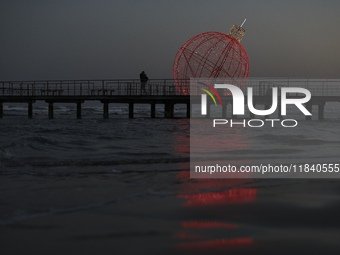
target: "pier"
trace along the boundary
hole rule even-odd
[[[53,108],[55,103],[72,103],[76,104],[77,108],[76,118],[80,119],[82,115],[82,104],[86,101],[100,101],[103,105],[103,119],[109,119],[109,104],[122,103],[128,104],[129,111],[128,118],[134,118],[134,104],[150,104],[150,117],[155,118],[156,103],[164,105],[164,118],[175,118],[174,107],[177,104],[184,104],[187,106],[186,117],[192,116],[192,104],[200,104],[200,96],[185,96],[181,95],[176,88],[174,80],[170,79],[156,80],[150,80],[146,86],[146,95],[141,95],[140,84],[140,80],[64,80],[42,81],[4,81],[0,82],[0,118],[4,118],[3,107],[3,103],[27,103],[28,107],[28,118],[33,118],[34,103],[38,101],[45,101],[48,105],[48,118],[54,119],[54,112]],[[253,87],[253,96],[254,106],[262,105],[266,109],[270,108],[272,102],[272,98],[268,93],[274,87],[300,87],[308,89],[312,95],[311,100],[305,106],[310,112],[314,104],[318,106],[318,120],[324,119],[324,107],[327,102],[340,102],[340,79],[289,79],[249,78],[242,90],[247,98],[247,87]],[[221,117],[227,117],[227,107],[232,107],[232,96],[221,96],[223,104]],[[207,117],[210,117],[210,106],[214,103],[208,98],[208,112]],[[288,98],[298,98],[302,95],[292,94]],[[281,118],[281,113],[278,111],[278,118]],[[311,116],[306,116],[307,120],[311,119]],[[250,118],[255,117],[250,114]],[[228,116],[234,118],[237,116]]]

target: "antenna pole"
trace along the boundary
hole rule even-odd
[[[242,27],[246,21],[246,18],[241,25],[240,27]]]

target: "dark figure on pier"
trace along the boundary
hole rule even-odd
[[[141,75],[140,73],[141,88],[141,95],[144,94],[146,95],[147,94],[145,88],[146,82],[147,84],[148,79],[147,74],[146,76],[145,71],[142,71]]]

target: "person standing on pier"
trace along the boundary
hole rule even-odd
[[[148,79],[147,74],[146,76],[145,71],[142,71],[142,73],[140,73],[141,89],[141,95],[144,94],[146,95],[147,94],[145,88],[146,82],[147,84]]]

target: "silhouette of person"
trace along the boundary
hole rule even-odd
[[[146,76],[145,71],[142,71],[142,73],[140,73],[141,89],[141,95],[144,94],[146,95],[147,94],[145,88],[146,82],[147,84],[148,79],[147,74]]]

